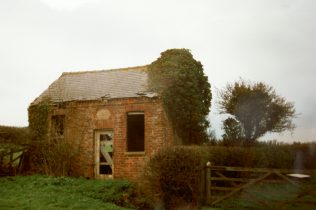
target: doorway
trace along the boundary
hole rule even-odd
[[[95,131],[95,174],[96,178],[113,178],[113,170],[114,170],[112,157],[113,159],[113,131],[111,130],[104,130],[102,131]]]

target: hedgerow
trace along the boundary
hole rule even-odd
[[[209,160],[214,165],[232,166],[245,167],[249,167],[285,169],[316,169],[316,143],[296,143],[291,145],[289,144],[283,144],[275,142],[268,143],[263,143],[256,146],[250,147],[246,147],[236,146],[232,147],[220,146],[208,146]]]
[[[194,146],[179,146],[162,150],[150,159],[145,168],[143,179],[143,188],[151,201],[153,206],[160,206],[160,208],[170,209],[174,207],[177,207],[189,204],[193,204],[195,206],[200,206],[201,196],[200,188],[202,180],[201,177],[201,172],[207,160],[207,154],[202,147]]]

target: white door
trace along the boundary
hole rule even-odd
[[[103,131],[96,131],[95,134],[95,174],[96,178],[112,178],[113,170],[114,170],[113,165],[112,156],[113,158],[113,131],[109,130],[105,130]]]

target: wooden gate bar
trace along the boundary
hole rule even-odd
[[[278,172],[274,172],[275,174],[284,179],[292,184],[296,186],[297,186],[299,185],[287,177],[282,174]]]
[[[267,173],[263,176],[248,183],[240,187],[236,188],[232,191],[224,196],[212,202],[211,201],[211,205],[216,205],[214,204],[218,203],[227,198],[230,197],[236,193],[254,184],[264,179],[272,174],[273,173],[269,172]]]
[[[0,166],[3,171],[0,172],[4,174],[10,173],[14,173],[15,174],[17,169],[20,170],[21,166],[22,163],[21,163],[24,152],[28,151],[26,146],[22,147],[24,148],[15,149],[17,148],[8,148],[8,151],[2,151],[0,154]],[[20,161],[16,164],[13,163],[18,160]],[[21,154],[16,154],[16,153],[20,153]]]
[[[280,169],[258,168],[235,167],[217,166],[213,166],[209,161],[207,164],[205,175],[206,176],[205,183],[206,200],[209,205],[214,205],[234,195],[238,192],[254,184],[262,181],[272,175],[276,175],[279,179],[268,180],[271,181],[281,180],[286,181],[294,185],[298,186],[299,184],[289,178],[284,174],[294,173],[311,174],[316,174],[316,170],[300,170]],[[224,174],[224,172],[243,172],[249,174],[249,178],[235,177],[230,177],[230,174]],[[228,182],[229,184],[223,186],[214,184],[219,183],[223,182]],[[226,191],[227,193],[219,196],[215,194]],[[215,191],[214,193],[211,191]]]

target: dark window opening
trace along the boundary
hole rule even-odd
[[[63,115],[54,115],[56,116],[52,116],[52,136],[55,137],[63,137],[64,135],[64,126],[65,116]]]
[[[130,152],[140,152],[144,151],[144,113],[140,112],[132,112],[127,114],[127,151]]]

